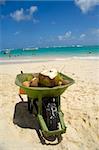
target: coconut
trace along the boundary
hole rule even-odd
[[[56,69],[53,69],[49,70],[45,70],[39,74],[39,82],[40,86],[51,87],[62,85],[62,82],[63,80],[59,73],[58,73]]]
[[[63,80],[62,82],[62,86],[63,85],[69,84],[70,81],[66,80]]]
[[[53,80],[46,76],[44,76],[41,74],[39,74],[39,86],[44,87],[52,87],[53,85],[53,81],[52,83]]]
[[[26,80],[28,81],[32,80],[34,76],[30,74],[30,75],[27,76]]]
[[[30,82],[29,81],[25,81],[21,84],[23,84],[23,86],[29,87],[30,86]]]
[[[39,78],[35,77],[30,81],[30,86],[33,87],[38,87]]]
[[[43,70],[40,74],[46,77],[49,77],[50,79],[54,79],[58,74],[57,70],[55,69],[52,69],[48,70]]]

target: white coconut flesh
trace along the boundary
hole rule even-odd
[[[39,74],[43,74],[41,75],[46,76],[50,78],[50,79],[54,79],[58,74],[57,70],[55,69],[52,69],[48,70],[44,70]]]

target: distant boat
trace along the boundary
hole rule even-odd
[[[76,47],[82,47],[82,45],[76,45]]]
[[[75,45],[72,45],[72,47],[75,47]]]
[[[47,48],[49,48],[49,46],[44,47]]]
[[[11,50],[12,49],[4,49],[3,52],[5,54],[9,54]]]
[[[25,50],[38,50],[37,46],[36,48],[23,48],[23,52]]]

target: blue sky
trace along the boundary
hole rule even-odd
[[[63,45],[61,46],[70,45],[80,44],[85,45],[98,45],[99,43],[99,2],[98,0],[94,0],[94,4],[92,0],[82,0],[76,1],[78,0],[64,1],[10,1],[0,0],[0,49],[3,48],[12,48],[33,47],[42,47],[51,46],[58,45],[56,46]]]

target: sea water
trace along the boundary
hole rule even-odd
[[[33,48],[23,49],[24,48],[20,49],[8,49],[0,50],[0,58],[2,59],[13,58],[11,59],[16,58],[21,58],[22,60],[22,56],[24,58],[33,57],[42,58],[47,56],[50,57],[58,58],[71,57],[75,57],[73,58],[79,57],[83,58],[85,57],[96,58],[94,57],[99,58],[99,46],[81,46],[77,45],[79,46],[65,47],[53,47],[41,48],[31,49]]]

